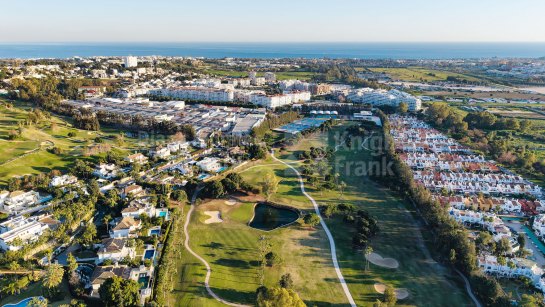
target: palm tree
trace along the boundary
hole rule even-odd
[[[58,264],[51,264],[47,269],[44,277],[42,282],[45,288],[51,289],[57,287],[61,283],[63,278],[64,272],[63,267]]]
[[[2,288],[2,292],[7,293],[5,294],[13,295],[18,292],[18,289],[16,281],[13,281],[7,284]]]
[[[109,230],[109,221],[111,220],[111,216],[109,215],[105,215],[103,218],[102,222],[103,220],[103,222],[106,226],[106,231],[108,234]]]
[[[373,249],[369,245],[367,246],[366,247],[364,251],[366,258],[365,256],[366,260],[366,266],[365,271],[368,271],[369,267],[369,262],[368,257],[373,253]]]
[[[347,186],[345,182],[343,181],[341,181],[338,186],[340,193],[341,199],[343,196],[344,190],[346,187]]]

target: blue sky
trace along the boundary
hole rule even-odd
[[[294,42],[342,41],[353,42],[446,42],[450,41],[477,42],[545,42],[545,1],[541,0],[311,0],[203,0],[199,1],[175,0],[96,0],[90,1],[70,0],[0,0],[2,15],[0,19],[0,42],[153,42],[157,41],[174,42],[192,41],[231,42],[250,42],[271,41]]]

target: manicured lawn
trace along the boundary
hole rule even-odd
[[[326,221],[335,239],[340,266],[354,298],[359,306],[371,306],[381,296],[374,290],[373,283],[380,282],[400,288],[408,288],[410,297],[397,303],[401,306],[470,306],[470,301],[458,278],[447,269],[430,258],[426,245],[433,245],[423,239],[412,209],[389,192],[377,186],[368,178],[343,173],[341,179],[349,185],[341,201],[339,191],[316,191],[311,188],[306,189],[320,203],[350,203],[368,211],[379,220],[381,231],[370,243],[374,250],[385,257],[393,257],[399,261],[401,267],[392,270],[370,265],[370,271],[364,272],[365,262],[362,252],[353,250],[351,242],[353,229],[339,217],[334,217]],[[246,226],[252,215],[252,203],[243,203],[232,207],[225,204],[223,200],[201,203],[190,223],[191,247],[212,265],[211,285],[215,292],[223,298],[235,302],[252,304],[255,290],[259,286],[258,271],[257,238],[264,233]],[[309,306],[346,305],[346,300],[332,266],[329,244],[321,226],[311,230],[297,225],[266,233],[271,239],[275,250],[284,260],[281,266],[266,269],[265,285],[275,285],[282,273],[290,272],[294,279],[295,289]],[[273,171],[280,180],[278,191],[271,200],[306,210],[313,208],[310,202],[302,195],[293,172],[270,158],[268,158],[239,171],[245,180],[254,184],[260,182],[267,171]],[[204,266],[184,251],[179,261],[178,278],[172,300],[179,306],[214,305],[202,285],[205,274]],[[304,139],[286,151],[276,154],[281,158],[300,166],[296,153],[314,146],[334,146],[334,139],[325,135],[316,135]],[[340,150],[334,165],[345,161],[364,161],[370,158],[369,152]],[[208,217],[202,211],[221,211],[224,222],[216,224],[203,224]],[[337,127],[335,132],[341,132],[343,127]]]
[[[440,81],[444,81],[450,76],[455,77],[460,79],[464,79],[473,82],[483,81],[471,76],[466,75],[453,72],[438,70],[424,68],[418,67],[409,67],[407,68],[368,68],[372,71],[377,72],[384,72],[389,75],[393,80],[411,81],[418,82],[423,81],[427,82]]]
[[[283,260],[282,264],[265,270],[265,285],[270,286],[276,285],[282,274],[290,272],[294,281],[295,289],[309,305],[326,306],[330,304],[346,304],[346,299],[343,294],[331,264],[329,250],[324,231],[320,229],[312,230],[295,224],[286,228],[277,229],[270,232],[261,232],[246,225],[253,215],[253,203],[244,202],[233,206],[226,205],[222,199],[200,204],[191,220],[190,231],[192,249],[209,262],[212,268],[210,284],[215,293],[230,301],[249,304],[255,303],[255,291],[259,285],[259,269],[258,238],[262,235],[268,236],[273,244],[273,250],[279,254]],[[179,262],[178,273],[180,278],[175,285],[174,297],[178,306],[207,306],[210,302],[202,284],[205,273],[203,266],[196,262],[195,258],[187,257],[185,251]],[[208,217],[202,211],[221,211],[223,222],[214,224],[203,224]]]
[[[54,169],[66,171],[76,159],[89,159],[83,155],[85,147],[96,144],[94,138],[100,137],[104,143],[116,146],[112,136],[118,135],[121,131],[113,129],[104,129],[100,132],[80,130],[72,127],[71,123],[63,118],[52,115],[50,120],[45,120],[37,125],[23,126],[21,137],[15,140],[8,140],[9,131],[17,130],[26,117],[29,109],[27,105],[17,101],[11,109],[0,106],[0,187],[6,184],[11,177],[44,172],[49,172]],[[125,143],[121,150],[127,153],[147,145],[143,141],[133,138],[125,137]],[[46,149],[51,147],[59,147],[63,152],[59,155],[51,154]],[[69,132],[75,133],[75,137],[68,137]],[[51,123],[55,124],[52,128]]]
[[[286,80],[290,79],[307,80],[311,80],[316,73],[312,72],[296,71],[287,71],[283,72],[275,72],[277,80]],[[217,69],[208,69],[203,72],[212,75],[222,76],[239,77],[248,77],[248,72],[246,71],[223,70]],[[258,77],[262,77],[265,74],[261,72],[256,74]]]

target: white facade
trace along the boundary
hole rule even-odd
[[[179,87],[175,88],[170,88],[158,89],[150,90],[150,94],[163,97],[168,97],[178,99],[182,99],[200,101],[229,102],[234,100],[234,94],[232,90],[226,89],[218,89],[203,87]]]
[[[276,95],[272,95],[254,94],[250,95],[250,101],[251,103],[269,108],[274,108],[295,103],[300,102],[309,101],[311,98],[311,93],[307,91],[300,92],[295,92]]]
[[[61,187],[69,185],[75,184],[78,182],[78,178],[74,176],[66,174],[61,176],[56,176],[51,180],[50,185],[52,187]]]
[[[138,62],[137,57],[133,56],[128,56],[124,58],[124,66],[128,68],[132,67],[136,67],[138,64]]]
[[[218,172],[221,167],[221,164],[220,164],[218,159],[216,158],[207,157],[202,160],[196,163],[196,165],[202,169],[202,170],[210,173],[214,173]]]
[[[407,103],[409,111],[417,111],[421,109],[421,100],[407,93],[396,90],[392,90],[388,91],[384,90],[376,90],[369,88],[364,88],[360,89],[354,90],[348,94],[346,98],[351,101],[357,103],[370,104],[373,106],[390,106],[395,107],[399,106],[402,102]]]

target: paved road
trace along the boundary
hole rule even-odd
[[[195,208],[195,203],[197,196],[201,189],[202,188],[197,188],[197,190],[193,193],[191,201],[191,206],[186,219],[184,226],[185,241],[184,244],[187,250],[200,261],[206,266],[207,272],[205,278],[205,287],[208,293],[216,300],[222,303],[230,306],[241,307],[250,307],[252,306],[229,302],[223,299],[213,292],[209,285],[209,282],[211,274],[211,268],[207,261],[191,249],[189,244],[190,240],[188,229],[188,227],[191,217],[191,215]]]
[[[356,304],[350,292],[339,266],[336,254],[336,249],[335,245],[334,240],[325,222],[321,216],[317,202],[307,193],[304,186],[304,182],[302,177],[297,169],[285,162],[275,157],[274,150],[271,154],[273,159],[287,166],[295,172],[298,178],[300,184],[300,188],[303,194],[310,200],[314,207],[316,213],[320,218],[320,222],[323,228],[327,235],[330,245],[331,252],[333,264],[338,277],[342,287],[349,302],[351,306],[355,307]]]

